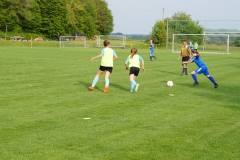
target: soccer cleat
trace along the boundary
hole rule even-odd
[[[198,82],[194,82],[193,86],[197,86],[199,83]]]
[[[95,88],[91,86],[87,88],[90,90],[93,91],[94,89]]]
[[[218,86],[217,82],[215,85],[214,83],[214,87],[217,88]]]
[[[136,84],[135,87],[135,92],[139,91],[138,90],[139,84]]]
[[[130,92],[133,93],[134,91],[135,90],[130,88]]]
[[[104,89],[104,93],[108,93],[109,87],[107,87]]]

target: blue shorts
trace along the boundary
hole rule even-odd
[[[150,52],[148,53],[153,54],[154,50],[150,50]]]
[[[198,74],[210,75],[209,74],[209,72],[207,67],[205,66],[203,66],[199,68],[194,71]]]

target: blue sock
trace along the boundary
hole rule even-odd
[[[195,82],[199,82],[197,80],[197,78],[195,74],[191,74],[193,79],[194,79]]]
[[[217,84],[216,83],[213,77],[211,76],[208,77],[213,84]]]
[[[105,78],[105,87],[108,87],[109,85],[109,78]]]
[[[98,82],[99,78],[100,77],[96,76],[95,77],[92,83],[92,87],[95,87],[96,83]]]

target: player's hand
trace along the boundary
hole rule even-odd
[[[94,56],[91,60],[91,63],[94,59]]]
[[[146,69],[142,68],[143,72],[145,72],[145,70]]]
[[[179,57],[176,59],[179,60],[181,58]]]
[[[128,70],[128,67],[126,67],[126,70]]]

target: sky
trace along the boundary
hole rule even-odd
[[[151,32],[152,28],[157,20],[162,20],[162,18],[172,17],[176,12],[184,12],[190,15],[193,20],[199,20],[201,24],[207,28],[214,29],[221,29],[225,28],[234,29],[240,29],[240,11],[239,7],[240,5],[240,0],[105,0],[108,4],[109,8],[112,12],[114,20],[114,29],[113,33],[120,32],[124,34],[148,34]],[[226,21],[227,20],[239,20],[239,21]],[[203,20],[209,20],[207,21],[201,21]],[[224,21],[218,21],[223,19]],[[163,7],[164,9],[164,15],[163,12]],[[213,20],[215,21],[208,21]]]

